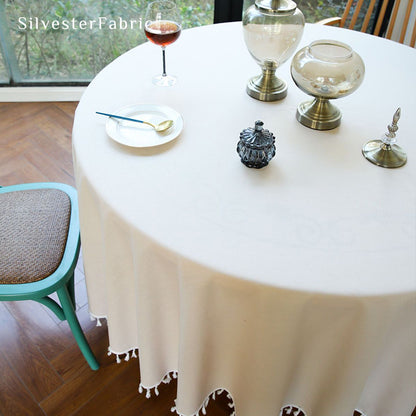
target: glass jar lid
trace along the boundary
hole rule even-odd
[[[240,134],[240,140],[247,148],[256,149],[264,149],[268,147],[273,146],[275,139],[274,135],[268,130],[263,128],[264,123],[259,120],[255,122],[255,128],[250,127],[243,130]]]
[[[255,0],[255,4],[257,8],[268,13],[286,13],[294,10],[297,8],[297,4],[291,0]]]

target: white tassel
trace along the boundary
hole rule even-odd
[[[117,355],[116,353],[116,362],[119,363],[121,362],[121,360],[118,353]]]
[[[125,359],[123,360],[128,361],[129,361],[130,357],[129,353],[127,353]]]
[[[159,394],[158,388],[156,386],[155,389],[155,393],[157,397]]]
[[[218,390],[218,395],[221,395],[222,394],[224,390],[223,389],[219,389],[221,390]]]
[[[174,413],[176,412],[176,407],[175,406],[171,408],[171,412]]]
[[[132,358],[137,358],[137,356],[135,350],[136,349],[133,349],[132,354]]]
[[[147,389],[146,396],[147,400],[148,399],[152,396],[151,395],[150,389]]]
[[[108,347],[108,351],[107,355],[110,356],[112,353],[110,347]]]
[[[227,394],[227,398],[231,400],[232,400],[232,398],[230,394]]]
[[[177,377],[177,373],[175,372],[173,372],[172,376],[175,380]]]
[[[228,406],[231,408],[234,408],[234,406],[233,402],[229,403],[228,402]]]
[[[299,408],[294,414],[294,416],[299,416],[301,411],[300,410]]]
[[[102,326],[101,322],[99,318],[97,318],[97,321],[96,326],[98,327]]]
[[[141,395],[143,392],[143,388],[141,384],[140,383],[138,390]]]
[[[172,380],[169,373],[165,376],[165,377],[162,382],[165,384],[167,384]]]
[[[292,410],[292,406],[291,406],[287,408],[286,413],[286,414],[290,414]]]
[[[206,410],[204,406],[203,405],[202,410],[203,415],[206,415]]]

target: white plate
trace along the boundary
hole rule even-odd
[[[173,140],[181,133],[183,126],[183,119],[179,113],[167,106],[142,104],[126,106],[112,113],[113,114],[150,122],[155,125],[165,120],[173,120],[174,124],[170,129],[162,133],[157,133],[152,127],[145,124],[122,120],[109,117],[106,124],[107,135],[117,142],[124,145],[134,147],[149,147],[161,145]]]

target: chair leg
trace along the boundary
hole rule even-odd
[[[76,309],[75,293],[74,280],[74,273],[73,273],[67,284],[67,286],[71,301],[72,301],[73,308]]]
[[[100,367],[87,341],[77,318],[68,289],[65,285],[57,290],[57,293],[64,313],[72,332],[81,351],[92,370],[96,370]]]
[[[55,313],[55,314],[61,321],[66,320],[65,314],[64,313],[61,307],[52,299],[47,296],[44,296],[46,297],[36,299],[32,299],[46,306]]]

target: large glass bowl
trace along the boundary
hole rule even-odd
[[[299,122],[308,127],[319,130],[327,130],[337,127],[341,120],[341,111],[330,102],[329,99],[337,99],[348,95],[355,91],[362,83],[365,71],[365,66],[360,56],[347,44],[331,40],[318,40],[298,51],[291,62],[291,75],[296,85],[307,94],[313,96],[314,100],[301,103],[297,110],[297,118]]]

